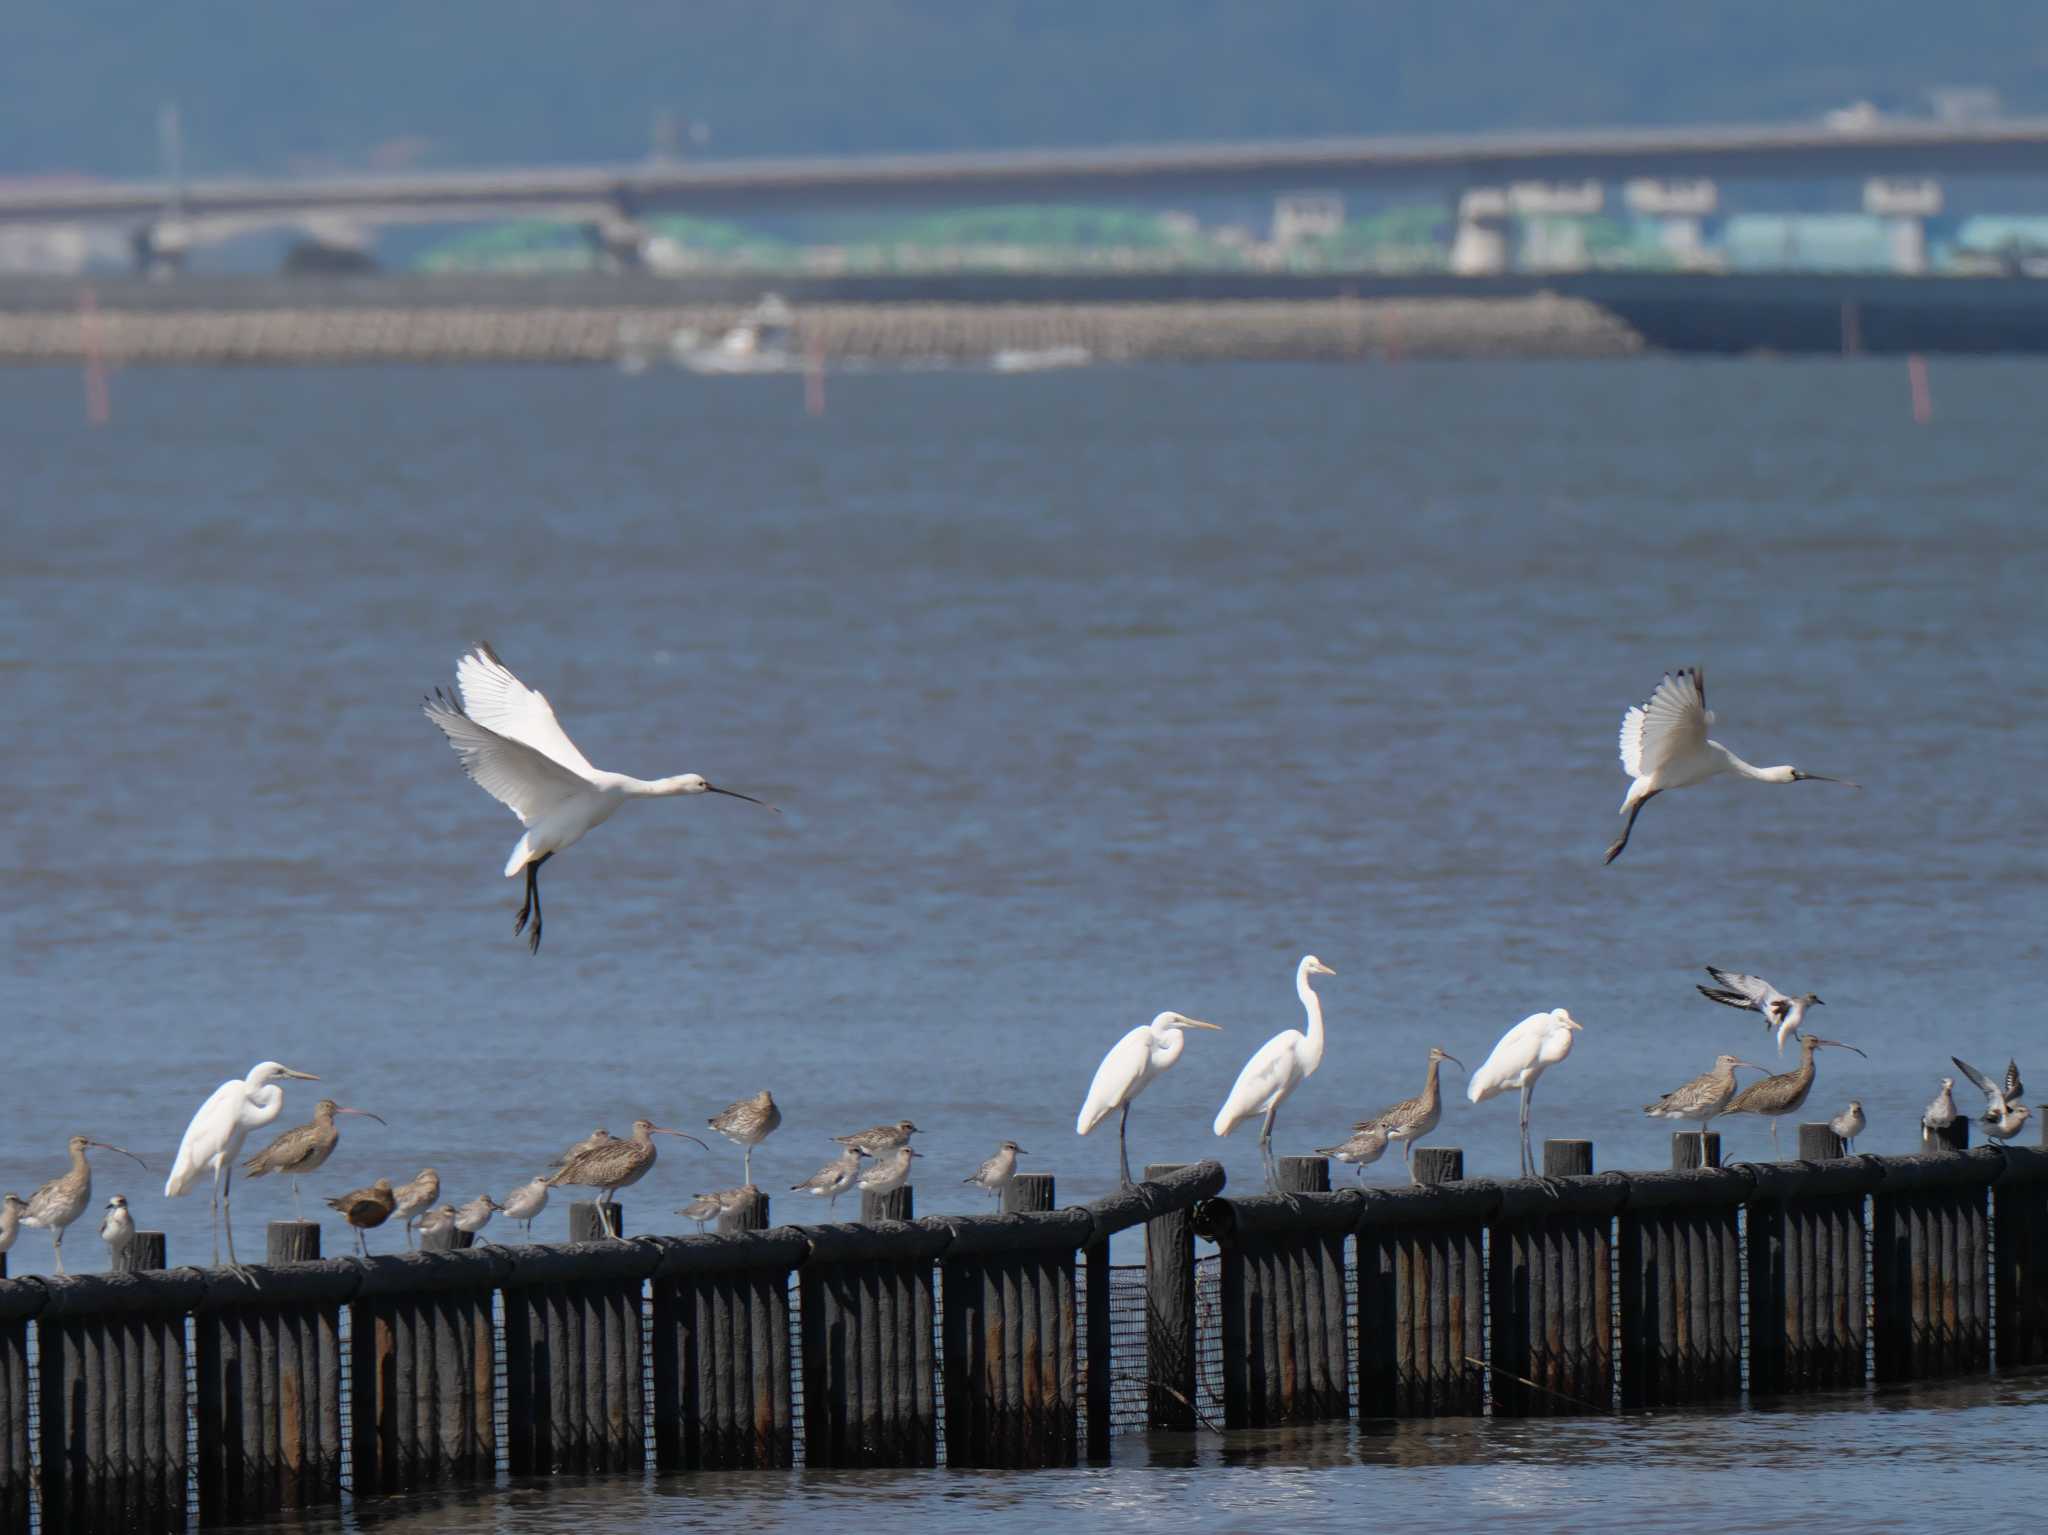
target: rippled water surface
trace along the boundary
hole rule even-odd
[[[1281,1115],[1281,1150],[1304,1151],[1418,1085],[1431,1042],[1473,1063],[1524,1013],[1566,1004],[1587,1032],[1536,1096],[1537,1134],[1592,1137],[1604,1167],[1664,1165],[1669,1133],[1637,1110],[1722,1051],[1767,1052],[1761,1030],[1692,991],[1705,963],[1752,970],[1827,999],[1819,1027],[1870,1054],[1824,1053],[1816,1112],[1860,1096],[1873,1122],[1861,1149],[1901,1152],[1949,1054],[2048,1073],[2041,1037],[2043,770],[2048,765],[2038,364],[1936,361],[1934,422],[1912,426],[1902,362],[1639,362],[847,377],[812,421],[794,381],[540,370],[143,371],[117,377],[113,425],[89,430],[71,372],[0,372],[5,521],[0,926],[10,1050],[0,1183],[24,1191],[57,1171],[73,1131],[132,1147],[154,1172],[97,1153],[99,1194],[123,1190],[180,1262],[207,1256],[205,1203],[159,1197],[183,1124],[214,1083],[272,1055],[391,1122],[354,1121],[309,1195],[436,1165],[452,1195],[505,1190],[590,1127],[648,1116],[685,1127],[765,1084],[787,1114],[755,1174],[781,1187],[823,1161],[827,1134],[907,1114],[924,1127],[920,1209],[971,1208],[957,1181],[1004,1135],[1078,1199],[1109,1186],[1115,1145],[1072,1136],[1072,1116],[1102,1049],[1162,1007],[1217,1021],[1132,1115],[1136,1159],[1223,1158],[1240,1183],[1257,1173],[1251,1135],[1218,1144],[1206,1124],[1250,1049],[1299,1018],[1290,973],[1304,950],[1330,962],[1328,1060]],[[493,1496],[472,1511],[492,1529],[697,1519],[706,1496],[761,1518],[896,1499],[928,1525],[1126,1499],[1133,1520],[1242,1519],[1285,1498],[1332,1516],[1370,1487],[1456,1522],[1522,1511],[1547,1524],[1578,1497],[1653,1529],[1661,1501],[1740,1499],[1758,1476],[1791,1499],[1862,1477],[1947,1479],[1958,1514],[1984,1491],[1959,1457],[1993,1443],[2038,1472],[2032,1399],[1989,1388],[1947,1404],[1587,1426],[1416,1427],[1294,1444],[1202,1445],[1146,1476],[717,1479]],[[511,935],[513,819],[469,783],[416,704],[474,637],[493,640],[598,764],[648,776],[692,770],[783,806],[781,818],[720,798],[638,805],[548,866],[547,942],[537,961]],[[1620,712],[1670,665],[1704,662],[1722,739],[1746,757],[1862,779],[1866,790],[1718,784],[1658,800],[1616,866],[1599,865],[1625,785],[1613,748]],[[690,1192],[737,1181],[738,1155],[671,1143],[627,1207],[632,1230],[667,1230]],[[1477,1173],[1513,1169],[1514,1107],[1455,1103],[1438,1133]],[[239,1191],[245,1249],[289,1200],[273,1181]],[[27,1231],[9,1257],[17,1274],[47,1265],[47,1239]],[[1762,1123],[1729,1127],[1730,1156],[1768,1155]],[[70,1242],[74,1268],[104,1263],[89,1223]]]

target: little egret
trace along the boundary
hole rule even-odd
[[[874,1126],[847,1136],[838,1136],[831,1138],[838,1144],[859,1150],[871,1156],[879,1156],[884,1152],[896,1150],[907,1144],[910,1138],[918,1132],[918,1128],[908,1119],[891,1124]]]
[[[45,1183],[30,1196],[21,1219],[22,1225],[51,1230],[57,1274],[65,1274],[61,1250],[64,1231],[83,1213],[91,1198],[91,1170],[86,1157],[86,1147],[97,1147],[118,1152],[146,1167],[141,1158],[123,1148],[74,1134],[68,1141],[70,1165],[65,1173]]]
[[[1563,1007],[1526,1017],[1503,1036],[1480,1068],[1469,1078],[1467,1096],[1474,1105],[1507,1091],[1520,1090],[1521,1172],[1533,1176],[1535,1165],[1530,1138],[1530,1107],[1535,1083],[1546,1070],[1564,1060],[1572,1049],[1574,1034],[1583,1028]]]
[[[485,644],[478,644],[457,660],[459,704],[438,689],[422,704],[425,715],[444,732],[474,782],[511,809],[525,828],[504,868],[507,879],[525,873],[525,900],[515,923],[515,935],[525,930],[531,918],[530,951],[537,954],[543,928],[537,874],[546,861],[610,818],[628,800],[714,793],[770,807],[750,796],[716,787],[694,772],[650,781],[594,768],[565,733],[544,695],[525,686]]]
[[[111,1254],[117,1256],[134,1235],[135,1229],[127,1201],[124,1196],[116,1194],[108,1199],[99,1232],[100,1237],[108,1246]]]
[[[1795,1071],[1766,1077],[1744,1089],[1728,1102],[1722,1112],[1726,1114],[1758,1114],[1770,1118],[1774,1159],[1779,1152],[1777,1122],[1784,1116],[1795,1112],[1804,1105],[1815,1079],[1814,1051],[1822,1046],[1848,1049],[1860,1055],[1866,1054],[1855,1046],[1810,1035],[1801,1035],[1801,1065]]]
[[[1785,765],[1759,768],[1745,761],[1706,735],[1716,718],[1706,707],[1703,671],[1697,666],[1666,674],[1650,698],[1626,711],[1619,735],[1621,765],[1633,780],[1619,812],[1628,817],[1620,836],[1608,849],[1603,862],[1611,863],[1626,847],[1639,810],[1660,792],[1695,785],[1725,772],[1759,783],[1786,784],[1805,781],[1821,781],[1861,787],[1848,780],[1828,777]]]
[[[322,1099],[316,1106],[314,1122],[286,1131],[241,1165],[244,1176],[253,1179],[275,1172],[288,1174],[292,1181],[295,1217],[303,1219],[300,1207],[300,1179],[324,1165],[338,1144],[340,1134],[334,1120],[337,1114],[357,1115],[385,1123],[380,1116],[363,1109],[341,1106],[331,1099]]]
[[[1125,1187],[1132,1185],[1127,1149],[1127,1120],[1131,1104],[1154,1079],[1178,1061],[1185,1044],[1184,1030],[1194,1028],[1221,1032],[1220,1026],[1168,1011],[1159,1013],[1151,1022],[1128,1031],[1106,1054],[1097,1069],[1076,1121],[1076,1135],[1087,1136],[1114,1111],[1119,1111],[1120,1176]]]
[[[232,1079],[219,1085],[187,1126],[165,1188],[165,1197],[183,1196],[208,1169],[213,1175],[214,1264],[219,1264],[220,1227],[226,1223],[229,1264],[235,1264],[230,1201],[234,1162],[248,1133],[273,1123],[282,1111],[284,1095],[280,1080],[319,1080],[315,1075],[288,1068],[273,1060],[257,1064],[244,1079]]]
[[[1844,1151],[1853,1151],[1853,1143],[1866,1127],[1866,1117],[1860,1100],[1852,1099],[1844,1111],[1834,1116],[1829,1122],[1829,1128],[1844,1142]]]
[[[1309,981],[1313,976],[1336,974],[1314,955],[1306,955],[1297,966],[1296,989],[1306,1013],[1307,1033],[1291,1028],[1273,1037],[1248,1060],[1214,1122],[1213,1129],[1218,1138],[1228,1136],[1236,1125],[1256,1115],[1264,1114],[1259,1144],[1270,1187],[1277,1186],[1277,1172],[1271,1147],[1272,1132],[1279,1106],[1320,1066],[1324,1054],[1325,1038],[1321,1004]]]
[[[1987,1096],[1987,1111],[1976,1119],[1988,1136],[2000,1140],[2009,1140],[2021,1130],[2030,1116],[2031,1110],[2020,1101],[2024,1091],[2016,1063],[2009,1062],[2003,1081],[1995,1082],[1961,1059],[1952,1056],[1952,1061],[1975,1086]]]
[[[1940,1080],[1940,1090],[1922,1114],[1923,1146],[1928,1142],[1933,1132],[1947,1129],[1958,1118],[1958,1111],[1953,1096],[1954,1078],[1943,1076]]]
[[[782,1113],[766,1089],[752,1097],[734,1102],[708,1121],[709,1127],[743,1148],[743,1184],[751,1184],[751,1151],[777,1129],[782,1122]]]
[[[1734,1073],[1737,1068],[1766,1070],[1730,1054],[1721,1054],[1711,1070],[1688,1081],[1643,1109],[1645,1116],[1698,1122],[1701,1140],[1702,1166],[1706,1165],[1704,1156],[1705,1140],[1709,1123],[1725,1110],[1738,1091]]]
[[[1411,1144],[1435,1129],[1441,1118],[1440,1065],[1447,1060],[1463,1068],[1463,1063],[1439,1046],[1432,1046],[1429,1053],[1425,1085],[1420,1095],[1399,1102],[1355,1124],[1354,1134],[1378,1129],[1388,1141],[1399,1141],[1403,1148],[1404,1163],[1409,1169],[1412,1183],[1415,1179],[1410,1150]]]
[[[1800,1032],[1809,1006],[1824,1005],[1823,1000],[1811,992],[1796,998],[1785,995],[1763,978],[1733,973],[1707,965],[1706,970],[1718,983],[1716,987],[1697,986],[1697,990],[1708,999],[1742,1010],[1758,1011],[1762,1016],[1767,1030],[1775,1029],[1779,1055],[1783,1055],[1786,1038]]]
[[[979,1165],[977,1169],[961,1181],[977,1186],[990,1193],[1000,1203],[1006,1189],[1016,1174],[1018,1157],[1025,1152],[1014,1140],[1006,1140],[1000,1144],[995,1153]]]
[[[856,1178],[857,1187],[865,1194],[886,1195],[904,1186],[908,1181],[912,1170],[911,1161],[924,1155],[905,1144],[879,1158]]]

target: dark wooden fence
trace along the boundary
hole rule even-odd
[[[1059,1466],[1109,1453],[1112,1372],[1143,1379],[1124,1395],[1146,1427],[1178,1432],[1209,1423],[1208,1399],[1230,1428],[1387,1416],[1556,1415],[1723,1400],[1761,1395],[1984,1371],[2048,1363],[2048,1151],[2002,1147],[1899,1158],[1847,1157],[1808,1137],[1812,1161],[1719,1167],[1713,1145],[1678,1137],[1671,1173],[1595,1174],[1585,1142],[1550,1142],[1543,1179],[1465,1180],[1457,1152],[1418,1153],[1415,1185],[1331,1190],[1325,1163],[1286,1159],[1280,1191],[1226,1199],[1221,1166],[1151,1167],[1147,1182],[1089,1206],[1052,1210],[1050,1179],[1019,1180],[1002,1215],[910,1219],[907,1190],[856,1224],[764,1229],[765,1202],[712,1236],[501,1246],[215,1271],[184,1269],[0,1281],[0,1530],[181,1529],[404,1490],[522,1475],[792,1466]],[[1111,1296],[1143,1301],[1142,1341],[1112,1358]],[[1143,1224],[1147,1263],[1111,1279],[1110,1236]],[[1218,1246],[1214,1290],[1197,1283],[1196,1233]],[[1212,1380],[1198,1363],[1221,1334]]]

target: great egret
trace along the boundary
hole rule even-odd
[[[1923,1147],[1934,1132],[1942,1131],[1953,1125],[1958,1116],[1958,1110],[1953,1097],[1954,1078],[1943,1076],[1940,1080],[1940,1090],[1922,1114]]]
[[[1414,1173],[1410,1151],[1411,1145],[1436,1128],[1441,1116],[1440,1065],[1447,1060],[1463,1068],[1463,1063],[1439,1046],[1432,1046],[1429,1053],[1425,1085],[1421,1094],[1399,1102],[1354,1124],[1354,1134],[1379,1129],[1385,1139],[1402,1143],[1404,1160],[1414,1182]]]
[[[235,1160],[247,1135],[274,1122],[283,1108],[284,1095],[280,1080],[320,1080],[313,1074],[298,1071],[274,1061],[262,1061],[244,1078],[223,1082],[205,1102],[186,1129],[165,1188],[166,1197],[179,1197],[188,1191],[209,1168],[213,1175],[212,1211],[214,1236],[214,1264],[219,1265],[220,1226],[226,1224],[229,1264],[235,1264],[230,1199]]]
[[[891,1124],[879,1125],[845,1136],[831,1137],[837,1144],[858,1149],[873,1157],[903,1147],[918,1130],[908,1119]]]
[[[388,1220],[396,1205],[395,1193],[390,1178],[379,1178],[373,1185],[327,1199],[326,1203],[342,1215],[347,1223],[357,1232],[360,1253],[367,1259],[366,1231],[380,1226]]]
[[[1810,1035],[1801,1035],[1801,1064],[1796,1070],[1767,1077],[1742,1090],[1721,1111],[1727,1115],[1756,1114],[1770,1118],[1774,1158],[1778,1153],[1777,1123],[1779,1119],[1798,1110],[1804,1105],[1815,1079],[1814,1051],[1823,1046],[1848,1049],[1860,1055],[1865,1053],[1855,1046]]]
[[[2032,1112],[2021,1100],[2024,1090],[2015,1061],[2009,1063],[2002,1081],[1995,1082],[1961,1059],[1952,1056],[1953,1063],[1987,1097],[1987,1111],[1976,1119],[1989,1137],[2008,1141],[2022,1129]]]
[[[1278,1184],[1271,1146],[1272,1131],[1280,1104],[1321,1065],[1325,1042],[1321,1004],[1309,981],[1315,976],[1336,974],[1312,954],[1303,957],[1297,968],[1296,989],[1306,1013],[1308,1032],[1292,1029],[1281,1032],[1261,1047],[1245,1065],[1214,1122],[1213,1129],[1218,1138],[1228,1136],[1236,1125],[1255,1115],[1264,1114],[1259,1144],[1270,1187]]]
[[[1025,1152],[1014,1140],[1006,1140],[1000,1144],[995,1153],[979,1165],[976,1170],[961,1181],[976,1186],[991,1194],[1000,1203],[1006,1189],[1015,1177],[1018,1157]]]
[[[856,1184],[863,1194],[886,1195],[904,1186],[911,1174],[911,1159],[923,1156],[909,1145],[905,1144],[881,1156],[857,1176]]]
[[[109,1248],[111,1255],[117,1257],[134,1235],[135,1229],[127,1201],[124,1196],[117,1194],[108,1199],[98,1234]]]
[[[1767,1030],[1775,1028],[1779,1055],[1783,1055],[1786,1038],[1801,1030],[1808,1007],[1825,1003],[1812,992],[1796,998],[1785,995],[1763,978],[1727,972],[1708,965],[1707,971],[1718,983],[1717,987],[1698,986],[1699,993],[1711,1000],[1742,1010],[1757,1011],[1763,1016]]]
[[[415,1229],[425,1211],[431,1207],[440,1194],[440,1182],[436,1168],[426,1167],[413,1179],[394,1189],[394,1208],[392,1213],[402,1221],[408,1247],[413,1245]]]
[[[91,1170],[86,1157],[86,1147],[96,1147],[119,1152],[146,1167],[140,1158],[123,1148],[74,1134],[67,1142],[70,1164],[66,1172],[45,1183],[29,1196],[21,1223],[30,1227],[47,1229],[51,1232],[56,1270],[59,1275],[65,1274],[61,1246],[65,1230],[83,1213],[91,1198]]]
[[[533,1221],[544,1209],[549,1199],[549,1188],[545,1176],[538,1176],[510,1191],[500,1207],[510,1220],[517,1220],[523,1223],[527,1237],[530,1242]]]
[[[537,954],[543,927],[537,875],[544,862],[611,817],[628,800],[713,793],[764,805],[750,796],[716,787],[694,772],[650,781],[594,768],[567,736],[544,695],[525,686],[486,645],[480,643],[457,660],[458,704],[439,689],[422,704],[425,715],[444,732],[473,780],[514,812],[525,828],[503,870],[507,878],[526,873],[525,900],[515,923],[515,935],[525,930],[531,917],[530,951]]]
[[[1845,1110],[1833,1117],[1829,1122],[1829,1128],[1844,1142],[1844,1151],[1853,1151],[1853,1143],[1866,1127],[1866,1119],[1861,1101],[1853,1098]]]
[[[1112,1047],[1099,1064],[1076,1120],[1076,1135],[1087,1136],[1114,1111],[1119,1111],[1120,1176],[1124,1187],[1133,1184],[1127,1151],[1127,1120],[1131,1104],[1151,1082],[1181,1058],[1187,1028],[1221,1031],[1220,1026],[1167,1010],[1156,1015],[1150,1023],[1131,1029]]]
[[[1738,1091],[1734,1073],[1737,1068],[1766,1070],[1730,1054],[1721,1054],[1711,1070],[1691,1079],[1643,1109],[1645,1116],[1697,1122],[1703,1150],[1709,1122],[1724,1111]]]
[[[1652,696],[1626,711],[1619,735],[1621,765],[1633,780],[1619,812],[1628,817],[1620,836],[1608,849],[1603,862],[1611,863],[1625,847],[1640,809],[1660,792],[1691,786],[1726,772],[1755,782],[1780,784],[1815,780],[1861,787],[1850,781],[1812,773],[1787,765],[1758,768],[1706,736],[1716,717],[1706,708],[1703,670],[1697,666],[1666,674]]]
[[[823,1166],[809,1178],[791,1187],[793,1191],[828,1198],[828,1206],[836,1206],[836,1197],[852,1188],[857,1177],[864,1154],[858,1147],[847,1146],[837,1158]]]
[[[338,1144],[339,1134],[334,1118],[339,1114],[358,1115],[385,1123],[380,1116],[363,1109],[341,1106],[331,1099],[322,1099],[316,1106],[314,1122],[284,1132],[242,1164],[243,1174],[253,1179],[275,1172],[288,1174],[292,1181],[295,1215],[301,1218],[299,1180],[324,1165]]]
[[[782,1113],[766,1089],[752,1097],[734,1102],[708,1121],[709,1127],[743,1148],[743,1184],[751,1185],[751,1151],[777,1129],[782,1122]]]
[[[1467,1096],[1474,1105],[1507,1091],[1520,1090],[1521,1172],[1532,1176],[1535,1165],[1530,1139],[1530,1107],[1535,1083],[1546,1070],[1564,1060],[1571,1051],[1574,1035],[1583,1028],[1563,1007],[1526,1017],[1503,1036],[1480,1068],[1469,1078]]]

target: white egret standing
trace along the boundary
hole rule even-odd
[[[1660,792],[1695,785],[1725,772],[1756,782],[1776,784],[1821,781],[1861,787],[1848,780],[1811,773],[1788,765],[1757,768],[1706,735],[1716,718],[1706,707],[1702,669],[1697,666],[1666,674],[1650,698],[1626,711],[1619,735],[1621,765],[1633,780],[1619,812],[1628,817],[1621,835],[1607,850],[1604,862],[1611,863],[1625,847],[1640,809]]]
[[[165,1197],[177,1197],[188,1191],[206,1169],[213,1172],[212,1205],[215,1265],[219,1263],[220,1228],[226,1218],[229,1264],[235,1264],[230,1203],[234,1162],[248,1133],[273,1123],[282,1111],[284,1097],[280,1079],[318,1081],[315,1075],[288,1068],[273,1060],[257,1064],[244,1079],[232,1079],[219,1085],[187,1126],[165,1189]]]
[[[1313,976],[1336,974],[1314,955],[1306,955],[1297,966],[1296,989],[1306,1013],[1307,1031],[1287,1029],[1264,1044],[1245,1065],[1214,1122],[1213,1129],[1218,1138],[1228,1136],[1238,1123],[1263,1113],[1260,1148],[1270,1187],[1278,1182],[1271,1147],[1272,1131],[1280,1104],[1319,1067],[1324,1054],[1325,1036],[1321,1004],[1309,981]]]
[[[503,870],[507,879],[525,873],[525,901],[515,922],[515,935],[525,930],[531,918],[530,951],[537,954],[543,928],[537,873],[547,860],[611,817],[628,800],[714,793],[762,804],[753,797],[713,786],[695,772],[650,781],[594,768],[567,736],[544,695],[525,686],[486,645],[478,644],[457,661],[459,704],[438,690],[422,704],[425,715],[444,732],[473,780],[514,812],[525,828]]]
[[[1800,1032],[1809,1006],[1826,1004],[1816,994],[1808,993],[1796,998],[1786,995],[1762,978],[1724,971],[1708,965],[1705,970],[1719,983],[1716,987],[1697,986],[1698,992],[1711,1000],[1742,1010],[1755,1010],[1763,1016],[1767,1029],[1775,1028],[1779,1055],[1783,1055],[1786,1038]]]
[[[1530,1141],[1530,1108],[1535,1082],[1548,1068],[1564,1060],[1571,1051],[1574,1034],[1583,1028],[1563,1007],[1526,1017],[1503,1036],[1479,1069],[1471,1075],[1466,1096],[1474,1105],[1507,1091],[1520,1090],[1521,1171],[1531,1176],[1536,1168]]]
[[[1076,1121],[1076,1135],[1088,1136],[1113,1111],[1119,1111],[1120,1176],[1125,1187],[1133,1182],[1128,1161],[1126,1133],[1130,1105],[1155,1078],[1179,1060],[1185,1043],[1184,1030],[1191,1028],[1220,1031],[1220,1026],[1168,1011],[1160,1013],[1148,1024],[1131,1029],[1106,1054],[1097,1069]]]

